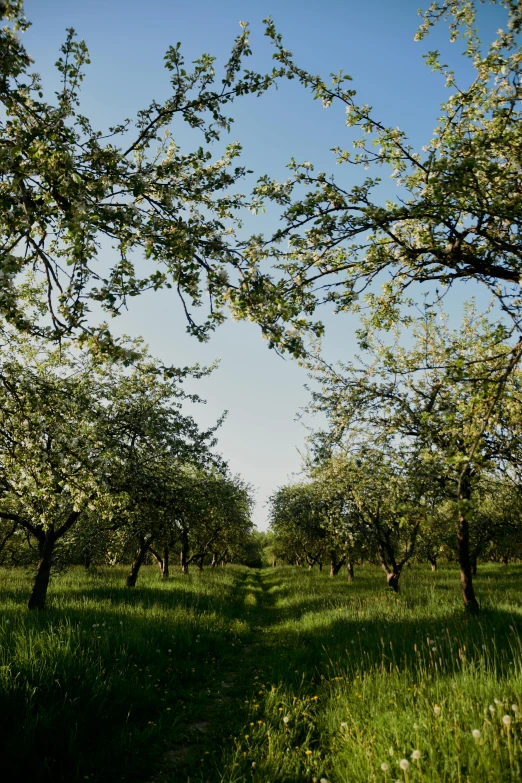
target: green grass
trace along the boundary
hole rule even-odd
[[[46,611],[38,615],[24,610],[30,578],[22,572],[0,571],[0,730],[6,747],[1,765],[8,781],[137,781],[235,783],[246,781],[298,783],[327,780],[331,783],[439,781],[461,783],[519,781],[522,774],[522,695],[522,566],[482,566],[476,583],[483,610],[477,619],[463,614],[456,569],[446,567],[435,574],[420,566],[406,572],[399,596],[386,592],[383,575],[375,567],[360,568],[352,585],[342,573],[333,580],[325,573],[286,568],[257,571],[233,567],[176,577],[162,584],[155,569],[146,568],[135,591],[124,589],[122,569],[101,570],[91,577],[78,569],[54,580]],[[404,758],[410,765],[406,771],[399,764]]]

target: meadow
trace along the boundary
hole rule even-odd
[[[407,569],[399,595],[386,591],[381,570],[367,565],[356,570],[355,581],[297,568],[250,569],[231,566],[160,580],[157,569],[145,567],[135,590],[124,588],[125,569],[72,570],[53,579],[46,610],[39,613],[25,610],[31,575],[22,570],[0,570],[0,712],[3,779],[11,781],[133,781],[141,783],[238,783],[249,780],[292,783],[442,782],[469,783],[511,781],[522,779],[522,566],[481,565],[476,582],[481,604],[479,617],[464,615],[456,569],[447,565],[435,573],[422,565]]]

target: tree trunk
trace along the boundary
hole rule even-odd
[[[350,582],[354,581],[354,565],[352,561],[347,562],[347,567],[348,579]]]
[[[204,556],[203,556],[196,560],[196,561],[199,571],[203,571],[203,566]]]
[[[182,536],[182,546],[180,554],[180,559],[181,573],[185,575],[189,574],[189,568],[188,559],[189,549],[188,540],[187,536]]]
[[[323,563],[321,562],[318,563],[319,571],[322,572],[323,567]]]
[[[56,541],[54,531],[49,530],[40,543],[40,558],[35,576],[31,593],[27,605],[29,610],[43,610],[45,606],[47,591],[49,582],[52,563],[52,557]]]
[[[169,547],[165,546],[163,549],[163,561],[161,571],[162,575],[162,579],[169,579]]]
[[[218,553],[216,552],[214,552],[212,557],[211,566],[213,568],[215,568],[217,566],[218,562]]]
[[[472,581],[472,573],[469,544],[469,521],[468,519],[471,496],[470,467],[468,464],[460,476],[458,486],[458,499],[459,503],[457,537],[459,563],[462,591],[465,608],[470,612],[475,613],[478,611],[478,603],[475,594]]]
[[[478,557],[476,553],[470,555],[471,571],[472,576],[476,576],[477,574],[477,563]]]
[[[144,539],[141,539],[139,548],[136,553],[134,560],[131,566],[131,570],[126,581],[126,586],[130,588],[134,588],[136,584],[139,572],[139,571],[145,560],[151,541],[146,542]]]
[[[345,557],[338,561],[336,553],[333,550],[331,553],[331,561],[330,576],[335,576],[338,574],[345,562]]]
[[[502,563],[506,566],[508,565],[509,561],[509,557],[508,555],[504,555],[502,558]]]
[[[400,570],[394,570],[386,573],[388,587],[392,589],[395,592],[399,592],[399,586]]]
[[[437,570],[437,557],[429,557],[428,559],[431,565],[431,570],[434,572],[438,571]]]

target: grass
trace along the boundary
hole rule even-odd
[[[24,610],[30,577],[23,572],[0,571],[0,729],[5,746],[1,764],[7,780],[60,781],[117,781],[210,783],[328,781],[332,783],[436,781],[466,783],[517,781],[522,778],[522,566],[482,566],[476,583],[483,610],[478,618],[463,615],[456,569],[445,567],[435,574],[422,566],[407,571],[399,596],[385,591],[383,574],[371,567],[360,568],[352,585],[343,577],[287,568],[256,571],[233,567],[173,578],[162,584],[154,568],[146,568],[135,591],[124,589],[122,569],[101,569],[91,576],[78,569],[54,580],[47,611],[38,615]]]

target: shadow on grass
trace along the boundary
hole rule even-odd
[[[249,718],[246,700],[253,700],[261,681],[296,693],[313,692],[317,685],[340,672],[353,679],[360,671],[405,669],[420,677],[435,661],[441,675],[450,677],[459,665],[486,665],[501,678],[520,654],[518,631],[522,629],[521,617],[493,605],[510,591],[520,592],[522,569],[511,568],[495,581],[492,572],[484,568],[476,583],[488,590],[487,607],[478,618],[466,617],[461,607],[456,570],[442,569],[436,574],[418,570],[406,574],[400,596],[386,592],[383,575],[372,569],[359,569],[353,584],[342,573],[332,579],[328,575],[285,569],[268,569],[262,573],[240,569],[172,579],[158,585],[159,576],[149,569],[139,586],[130,591],[114,578],[106,587],[103,574],[88,578],[79,574],[55,580],[47,611],[38,615],[22,611],[28,579],[19,580],[19,590],[2,586],[4,624],[0,624],[0,651],[3,677],[0,703],[0,729],[7,750],[2,760],[5,779],[68,783],[86,778],[103,783],[115,780],[143,782],[151,778],[151,770],[161,766],[165,751],[188,736],[190,723],[211,711],[220,716],[214,729],[196,745],[203,758],[200,771],[190,780],[224,781],[218,757]],[[226,693],[222,681],[225,671],[235,671],[235,680]]]

